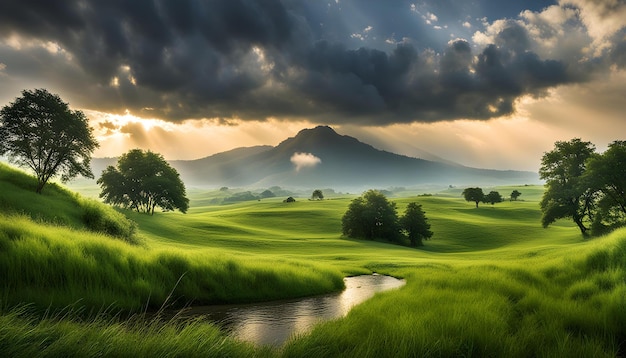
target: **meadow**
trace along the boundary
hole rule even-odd
[[[542,186],[515,186],[495,188],[505,195],[516,189],[523,193],[519,200],[478,207],[461,199],[462,187],[420,195],[406,192],[392,198],[401,213],[410,201],[422,204],[435,235],[421,248],[409,248],[376,241],[346,239],[341,236],[341,218],[353,196],[345,195],[317,202],[298,197],[296,203],[283,203],[281,197],[226,205],[211,204],[218,192],[190,190],[191,207],[187,214],[171,212],[148,215],[115,210],[61,188],[46,188],[41,198],[28,196],[28,179],[19,172],[2,165],[0,175],[0,353],[10,356],[265,356],[269,357],[502,356],[512,357],[543,356],[617,356],[626,354],[626,230],[619,230],[605,237],[585,240],[573,224],[563,220],[548,229],[541,228],[539,205]],[[353,309],[346,317],[318,325],[312,332],[292,339],[281,348],[259,347],[233,340],[215,326],[200,320],[144,320],[144,313],[153,313],[164,307],[180,307],[190,303],[250,302],[313,295],[342,289],[342,277],[373,272],[405,278],[407,284],[398,290],[381,293]],[[128,234],[110,235],[103,224],[89,224],[92,217],[107,218],[110,227],[130,228]]]

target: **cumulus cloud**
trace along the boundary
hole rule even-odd
[[[291,156],[290,160],[295,166],[296,171],[300,171],[303,168],[314,167],[321,163],[321,159],[310,153],[306,153],[296,152]]]
[[[380,20],[351,26],[342,13],[357,7],[361,2],[341,1],[343,10],[328,12],[325,4],[294,0],[253,0],[242,2],[222,0],[157,0],[113,2],[70,0],[61,2],[8,0],[0,3],[0,58],[3,64],[0,96],[13,90],[18,79],[24,84],[63,90],[62,96],[75,106],[112,113],[124,113],[127,109],[134,115],[180,122],[187,119],[264,120],[272,119],[317,121],[334,124],[355,123],[375,125],[465,119],[490,119],[514,113],[516,101],[527,95],[542,96],[546,90],[560,85],[585,81],[595,70],[624,65],[626,48],[622,34],[625,20],[623,2],[603,0],[567,0],[541,11],[528,11],[513,19],[484,22],[485,28],[475,32],[471,41],[459,40],[447,44],[447,24],[433,30],[433,24],[455,23],[447,17],[455,10],[435,2],[424,2],[406,9],[406,5],[367,1],[358,9],[378,15]],[[415,21],[417,11],[427,21]],[[380,34],[380,40],[374,40],[373,29]],[[460,24],[453,32],[469,29]],[[465,20],[468,14],[455,14]],[[395,35],[401,42],[391,41]],[[359,44],[350,48],[351,41]]]
[[[585,25],[589,34],[594,39],[594,43],[597,47],[599,51],[611,46],[611,43],[607,40],[613,35],[626,27],[626,2],[618,0],[560,0],[559,3],[564,6],[571,5],[575,6],[580,12],[580,18]]]

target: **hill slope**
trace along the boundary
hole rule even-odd
[[[277,198],[224,206],[193,206],[189,213],[167,212],[150,216],[127,212],[138,221],[147,245],[135,246],[88,232],[44,223],[6,212],[21,210],[26,213],[38,202],[48,202],[50,215],[65,214],[60,202],[71,203],[73,195],[53,186],[42,195],[30,197],[28,175],[0,166],[0,259],[0,356],[105,356],[131,354],[139,356],[170,355],[209,355],[242,356],[233,352],[213,353],[208,347],[223,347],[228,340],[218,332],[208,335],[203,321],[195,320],[189,325],[171,321],[145,331],[142,320],[123,325],[107,318],[91,324],[84,319],[74,319],[64,311],[52,320],[36,316],[28,317],[18,308],[7,313],[6,309],[22,303],[48,312],[55,309],[84,306],[87,312],[109,307],[132,310],[158,309],[173,295],[173,302],[245,302],[310,295],[340,289],[342,274],[379,272],[405,278],[407,283],[402,289],[381,293],[353,309],[347,317],[318,325],[311,333],[297,337],[279,349],[252,347],[249,356],[288,357],[335,357],[436,356],[526,356],[601,357],[624,356],[626,344],[626,281],[626,228],[603,238],[584,241],[574,226],[566,221],[545,230],[539,225],[538,188],[523,194],[528,200],[476,208],[462,200],[457,189],[441,195],[398,198],[399,209],[418,199],[426,211],[436,234],[423,251],[372,241],[344,239],[339,236],[340,218],[351,197],[319,201],[300,200],[287,205]],[[375,332],[375,339],[363,339]],[[137,339],[157,335],[158,339]]]
[[[34,193],[38,182],[35,178],[23,172],[0,163],[0,214],[11,215],[25,215],[36,221],[65,226],[75,229],[86,229],[91,231],[100,232],[135,243],[135,224],[111,207],[94,200],[86,199],[61,187],[54,183],[48,183],[40,194]]]

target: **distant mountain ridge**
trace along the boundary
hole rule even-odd
[[[377,149],[352,137],[338,134],[329,126],[319,126],[312,129],[303,129],[294,137],[290,137],[276,146],[262,146],[239,148],[195,160],[177,160],[169,162],[178,170],[187,186],[271,187],[276,186],[297,188],[332,187],[344,190],[348,189],[381,188],[394,186],[457,185],[533,184],[540,182],[537,173],[522,171],[480,169],[404,156]],[[301,153],[308,161],[298,168],[291,158],[297,153]],[[95,170],[101,160],[94,160],[94,174],[98,177],[100,172]]]

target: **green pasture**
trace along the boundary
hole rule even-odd
[[[131,240],[110,236],[85,223],[85,212],[109,213],[111,209],[62,189],[44,190],[42,197],[30,196],[27,178],[7,167],[0,167],[0,352],[15,356],[56,356],[60,355],[97,356],[115,355],[140,356],[285,356],[289,357],[494,356],[519,357],[585,356],[609,357],[626,354],[626,228],[608,236],[585,241],[573,224],[563,220],[547,229],[541,228],[539,204],[543,189],[539,186],[513,186],[482,189],[499,191],[505,198],[514,189],[523,193],[519,200],[475,207],[461,198],[462,187],[426,195],[394,197],[400,215],[409,202],[421,203],[435,236],[418,249],[377,242],[342,238],[340,219],[354,196],[340,196],[317,202],[298,197],[295,203],[282,203],[283,197],[224,205],[212,204],[219,191],[191,191],[189,213],[159,212],[152,216],[121,210],[137,227]],[[398,290],[382,293],[353,309],[347,317],[318,325],[312,332],[293,339],[280,348],[256,347],[232,340],[210,324],[197,321],[149,322],[121,319],[131,314],[190,303],[245,302],[302,296],[341,290],[341,276],[377,272],[405,278],[408,284]]]

